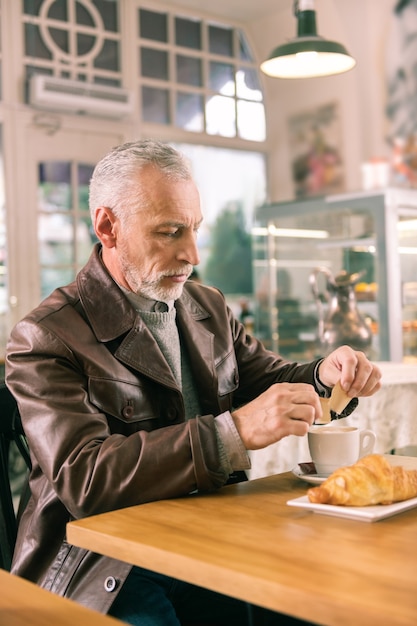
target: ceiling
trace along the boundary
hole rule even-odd
[[[208,3],[207,0],[177,0],[176,4],[195,11],[196,14],[200,13],[202,14],[209,13],[224,18],[237,20],[243,22],[256,20],[273,14],[283,8],[292,6],[292,0],[210,0]]]

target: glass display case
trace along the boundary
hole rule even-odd
[[[355,277],[352,297],[359,313],[370,330],[370,341],[365,351],[371,359],[382,361],[417,361],[417,190],[409,189],[386,188],[378,191],[320,197],[266,205],[258,208],[255,226],[252,231],[255,302],[255,333],[267,346],[288,358],[300,361],[307,361],[323,353],[322,323],[330,305],[326,275],[335,276],[343,272]],[[316,280],[316,294],[312,287]]]

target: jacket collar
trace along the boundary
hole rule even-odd
[[[112,341],[131,330],[135,323],[138,323],[138,317],[133,307],[109,273],[101,259],[101,244],[96,244],[87,263],[77,276],[77,283],[80,300],[90,324],[98,340],[104,342]],[[187,292],[185,287],[180,299],[176,301],[175,305],[180,316],[188,317],[197,321],[210,317],[209,313]],[[145,327],[144,323],[139,318],[139,327]]]

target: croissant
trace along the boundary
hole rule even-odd
[[[417,470],[407,470],[400,466],[392,466],[383,455],[371,454],[362,458],[353,465],[339,468],[319,486],[309,489],[307,493],[310,502],[324,504],[352,506],[364,506],[382,504],[388,504],[409,499],[417,496]]]

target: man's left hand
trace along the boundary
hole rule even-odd
[[[325,358],[319,366],[318,375],[321,382],[328,387],[333,387],[339,380],[342,387],[349,397],[371,396],[381,388],[381,372],[377,366],[369,360],[363,352],[356,351],[347,346],[343,346],[336,349]]]

